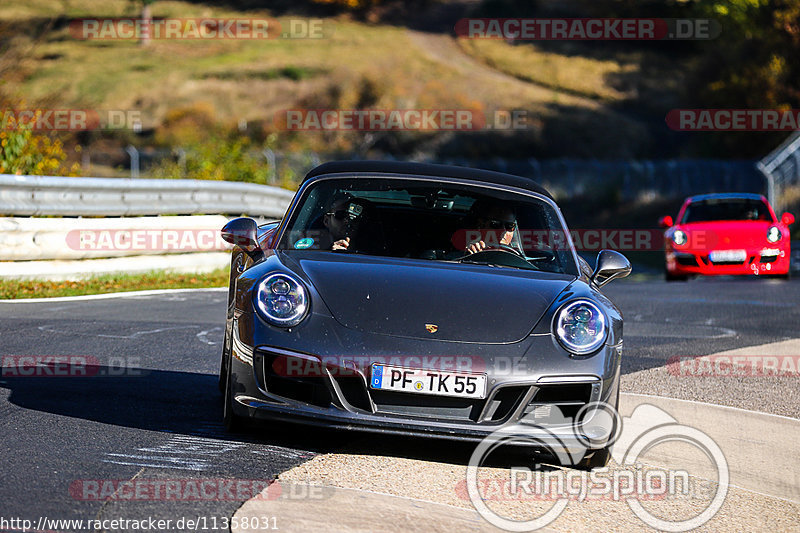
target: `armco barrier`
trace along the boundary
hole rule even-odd
[[[178,216],[103,218],[46,218],[24,217],[0,218],[0,260],[7,261],[92,259],[141,255],[154,255],[219,251],[229,250],[230,245],[221,240],[220,230],[229,218],[219,215]]]
[[[43,216],[110,216],[219,214],[281,217],[295,193],[284,189],[270,186],[235,182],[171,179],[83,178],[0,174],[0,215]]]
[[[126,272],[134,273],[166,269],[183,272],[202,272],[225,266],[228,262],[227,245],[219,237],[219,231],[229,217],[243,215],[269,219],[281,218],[295,193],[280,188],[254,184],[195,180],[81,178],[5,175],[0,177],[0,278],[78,279],[92,275]]]

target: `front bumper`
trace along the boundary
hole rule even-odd
[[[234,325],[232,346],[233,408],[236,415],[259,419],[387,434],[409,435],[467,441],[479,441],[501,428],[513,434],[530,436],[545,446],[574,451],[587,451],[581,436],[574,431],[573,418],[589,403],[604,402],[616,408],[619,388],[621,345],[604,347],[592,357],[568,360],[561,365],[540,364],[540,370],[525,369],[515,372],[499,372],[490,368],[497,360],[487,360],[486,370],[489,386],[485,400],[472,400],[397,392],[377,391],[370,388],[368,378],[371,359],[352,355],[344,355],[335,359],[309,353],[261,345],[254,349],[241,341],[238,326]],[[538,352],[546,352],[552,344],[551,336],[539,336],[533,343]],[[309,369],[302,375],[290,375],[280,370],[292,367],[291,361],[301,361],[293,367]],[[388,346],[387,353],[404,353],[397,347]],[[511,353],[512,347],[497,346],[497,350]],[[379,341],[385,345],[394,342],[383,336]],[[595,445],[602,428],[591,436]],[[539,354],[527,357],[534,361]]]
[[[742,261],[720,263],[711,261],[708,251],[666,249],[666,269],[669,274],[676,275],[782,275],[789,273],[790,263],[790,252],[788,246],[763,246],[765,247],[746,249],[746,259]]]

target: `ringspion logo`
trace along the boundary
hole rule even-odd
[[[571,470],[533,471],[526,467],[516,467],[509,470],[507,476],[483,476],[478,478],[478,491],[484,501],[556,501],[560,500],[577,501],[624,501],[628,499],[635,499],[641,501],[658,501],[674,495],[687,495],[692,488],[690,476],[685,470],[672,471],[655,468],[644,469],[638,464],[623,467],[612,471],[608,468],[599,468],[591,471]],[[457,484],[455,490],[458,497],[463,500],[469,500],[466,478]]]

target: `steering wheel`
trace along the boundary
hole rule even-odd
[[[524,255],[518,250],[512,246],[507,244],[497,243],[487,247],[473,254],[471,254],[467,257],[481,253],[485,252],[498,251],[504,252],[511,253],[520,257],[524,258]]]
[[[501,264],[506,266],[529,269],[534,266],[530,262],[525,259],[525,257],[512,247],[505,245],[493,245],[492,247],[484,249],[478,252],[464,256],[460,261],[465,263],[472,262],[484,262]]]

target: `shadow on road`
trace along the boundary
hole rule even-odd
[[[456,464],[466,464],[474,448],[471,443],[425,439],[422,447],[420,438],[373,434],[345,430],[323,429],[282,423],[262,422],[254,423],[245,433],[231,434],[225,432],[221,422],[221,396],[217,387],[217,375],[160,370],[126,369],[139,375],[118,376],[108,375],[119,369],[97,366],[88,368],[90,376],[33,376],[9,375],[9,368],[4,367],[0,387],[11,391],[8,401],[22,408],[117,426],[232,441],[261,443],[299,449],[320,453],[338,453],[393,456]]]

